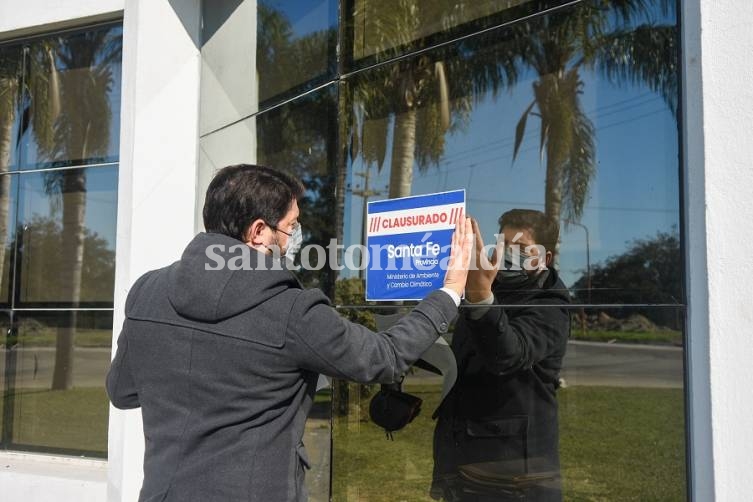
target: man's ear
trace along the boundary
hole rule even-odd
[[[252,245],[265,245],[263,235],[262,235],[267,224],[260,218],[253,221],[248,227],[244,235],[244,243]]]
[[[551,251],[547,251],[545,255],[545,262],[547,269],[551,267],[553,263],[553,254]]]

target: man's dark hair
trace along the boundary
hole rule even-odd
[[[535,243],[544,246],[546,250],[554,252],[559,238],[559,222],[540,211],[524,209],[513,209],[501,215],[499,219],[500,230],[506,227],[518,229],[525,229],[530,230]]]
[[[244,164],[223,167],[213,178],[207,190],[203,212],[204,227],[207,232],[220,233],[242,241],[245,233],[252,222],[260,218],[270,225],[276,225],[289,210],[293,200],[298,199],[304,194],[304,188],[300,181],[285,172],[263,166]]]

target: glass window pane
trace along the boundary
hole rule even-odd
[[[479,496],[471,500],[543,500],[561,490],[567,500],[683,499],[685,495],[684,346],[684,302],[679,202],[677,21],[673,7],[656,0],[624,11],[618,4],[588,1],[346,76],[342,95],[347,116],[342,148],[346,155],[343,245],[362,244],[365,202],[465,188],[468,213],[478,220],[484,242],[493,244],[500,232],[500,216],[519,220],[512,228],[532,231],[523,241],[558,233],[559,239],[544,239],[551,254],[550,274],[565,282],[554,296],[550,282],[529,282],[518,300],[507,277],[497,276],[494,287],[496,305],[486,312],[495,330],[491,340],[518,340],[527,351],[519,357],[514,347],[478,345],[480,325],[460,320],[447,341],[457,364],[457,381],[438,420],[431,420],[446,385],[444,377],[425,368],[413,369],[402,388],[423,399],[422,413],[390,442],[369,419],[369,403],[379,387],[337,383],[334,394],[333,443],[333,500],[430,500],[430,495]],[[342,270],[334,291],[343,316],[378,327],[396,306],[364,305],[363,280],[356,270]],[[528,330],[508,328],[515,315],[545,316],[566,301],[558,330],[552,322]],[[530,351],[530,366],[515,367]],[[527,217],[549,222],[547,226],[525,222]],[[614,307],[597,309],[589,306],[603,303]]]
[[[23,79],[22,77],[23,51],[21,45],[0,47],[0,174],[17,169],[18,157],[18,137],[21,119],[20,109],[21,105]]]
[[[26,306],[63,305],[112,306],[114,281],[116,221],[117,217],[117,167],[98,167],[55,170],[20,175],[18,250],[20,261],[16,271],[17,301]]]
[[[310,264],[319,264],[320,270],[315,266],[302,268],[298,274],[303,283],[310,287],[318,287],[330,295],[334,281],[334,272],[315,251],[309,251],[312,246],[326,247],[336,236],[336,210],[337,200],[334,196],[337,179],[335,170],[336,148],[335,140],[336,130],[335,118],[337,114],[335,85],[303,97],[288,105],[274,109],[257,117],[258,139],[258,160],[260,164],[286,169],[294,173],[304,184],[306,191],[299,203],[301,213],[300,220],[304,236],[303,246],[298,262],[304,259]]]
[[[204,2],[202,44],[202,82],[201,133],[205,134],[250,115],[276,102],[311,88],[334,76],[336,67],[337,19],[338,2],[334,0],[320,0],[304,2],[290,0],[232,1]]]
[[[588,309],[573,313],[573,339],[569,344],[562,375],[564,387],[558,394],[560,418],[560,443],[563,481],[566,499],[633,500],[686,500],[684,392],[683,387],[683,320],[686,312],[681,308],[624,308],[619,309]]]
[[[69,33],[38,39],[28,45],[27,68],[27,97],[24,111],[29,117],[22,139],[23,158],[22,169],[90,164],[117,161],[119,152],[120,98],[121,72],[122,32],[121,26],[108,26],[82,32]]]
[[[303,199],[299,202],[304,243],[300,256],[307,258],[316,270],[300,270],[299,277],[307,285],[321,287],[326,293],[331,293],[333,281],[333,272],[322,259],[320,264],[318,253],[306,249],[311,245],[327,246],[331,239],[336,238],[336,212],[337,199],[334,195],[336,182],[335,161],[336,154],[335,143],[336,86],[331,85],[266,112],[254,116],[202,138],[200,144],[200,187],[197,191],[202,197],[214,173],[222,167],[238,163],[256,163],[290,171],[301,179],[306,189]]]
[[[354,189],[347,193],[344,210],[344,245],[361,243],[365,201],[466,188],[467,211],[477,219],[486,245],[495,241],[501,215],[513,209],[541,210],[560,226],[560,242],[552,250],[553,263],[578,302],[682,304],[678,162],[676,18],[660,10],[638,11],[627,21],[598,2],[587,2],[555,14],[542,16],[393,63],[362,71],[347,79],[348,110],[353,110],[346,139],[351,154],[345,183]],[[596,42],[578,32],[582,22],[603,28],[602,39]]]
[[[332,0],[320,0],[313,2],[301,2],[293,0],[260,0],[257,9],[258,18],[257,27],[257,73],[259,85],[259,99],[262,103],[313,78],[333,74],[335,70],[335,54],[337,30],[337,2]]]
[[[107,449],[108,399],[103,384],[110,361],[112,333],[112,312],[69,311],[65,312],[42,312],[16,314],[18,344],[15,350],[12,389],[10,397],[12,401],[12,424],[5,424],[11,432],[12,449],[32,449],[48,451],[80,452],[105,457]]]
[[[371,0],[355,0],[352,13],[353,43],[353,58],[358,66],[362,66],[364,62],[381,61],[462,35],[466,33],[497,25],[510,20],[550,8],[562,2],[536,2],[532,0],[393,0],[382,1]],[[359,63],[364,57],[368,60]]]
[[[11,305],[11,298],[13,270],[12,266],[15,240],[13,236],[16,222],[16,207],[18,183],[18,177],[10,174],[0,175],[0,238],[3,242],[0,248],[0,305]]]
[[[502,379],[475,380],[470,393],[462,362],[455,387],[462,404],[457,405],[454,438],[441,439],[444,430],[432,416],[442,399],[444,378],[433,372],[414,367],[403,382],[403,391],[423,399],[420,415],[388,441],[383,430],[369,419],[369,404],[380,386],[340,383],[336,386],[333,427],[333,500],[430,501],[437,447],[451,448],[454,460],[460,460],[464,444],[479,453],[509,460],[464,470],[470,476],[462,489],[492,497],[472,500],[521,500],[521,494],[528,494],[528,500],[546,500],[546,488],[560,486],[565,500],[686,500],[684,392],[683,387],[683,308],[577,309],[571,311],[573,338],[567,345],[555,407],[557,414],[552,431],[559,451],[560,479],[547,478],[544,472],[534,473],[542,437],[531,431],[515,440],[513,420],[500,420],[507,415],[490,413],[484,420],[473,421],[471,409],[499,406],[515,397],[499,390],[507,384]],[[480,427],[497,425],[506,427],[505,432],[483,432],[467,427],[468,422]],[[473,473],[495,479],[497,484],[474,484]],[[379,310],[360,314],[372,319],[379,316]],[[516,488],[511,473],[516,467],[519,484]],[[530,485],[524,481],[526,458]]]
[[[5,418],[6,410],[9,410],[5,403],[8,398],[9,392],[9,381],[6,375],[6,359],[12,347],[15,342],[9,337],[8,331],[10,327],[10,314],[7,312],[0,312],[0,447],[4,447],[9,438],[6,437],[4,424],[10,421]]]

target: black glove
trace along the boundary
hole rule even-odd
[[[403,428],[417,417],[421,411],[422,399],[401,391],[401,384],[394,384],[386,385],[382,384],[379,392],[371,399],[369,410],[371,420],[380,427],[384,428],[388,439],[393,440],[392,433]]]

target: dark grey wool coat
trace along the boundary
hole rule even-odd
[[[454,387],[437,412],[438,419],[434,437],[434,496],[438,496],[445,485],[457,483],[462,466],[483,467],[481,471],[521,480],[529,477],[533,480],[520,489],[487,489],[493,495],[489,498],[469,498],[475,500],[554,502],[563,500],[558,478],[560,467],[559,459],[558,408],[556,394],[570,331],[569,292],[553,268],[541,288],[504,289],[500,283],[494,283],[495,304],[509,306],[503,309],[491,307],[481,319],[472,320],[469,308],[458,320],[451,345],[458,364],[458,376]]]
[[[304,475],[308,462],[302,441],[305,420],[311,408],[318,374],[361,382],[394,382],[445,331],[458,311],[451,297],[442,291],[434,292],[389,330],[377,334],[341,318],[320,290],[304,290],[287,270],[204,270],[217,264],[205,256],[208,245],[246,246],[241,242],[220,234],[201,233],[188,245],[180,260],[170,266],[145,273],[131,288],[125,306],[126,317],[107,379],[107,392],[116,408],[142,408],[145,440],[144,479],[139,501],[250,501],[269,502],[306,500]],[[268,269],[272,266],[271,258],[251,250],[252,268],[263,258]],[[225,257],[240,255],[237,247],[234,253],[224,253]]]

